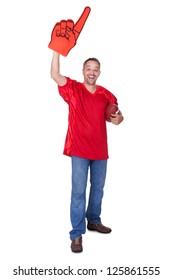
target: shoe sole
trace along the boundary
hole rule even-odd
[[[72,249],[70,250],[74,253],[80,253],[84,250],[82,249],[83,250],[78,250],[74,251]]]

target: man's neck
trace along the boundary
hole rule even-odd
[[[96,84],[92,85],[89,85],[84,82],[85,87],[86,87],[89,92],[94,93],[96,91],[97,85]]]

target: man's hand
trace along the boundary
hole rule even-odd
[[[110,117],[111,121],[114,125],[119,125],[124,119],[124,118],[121,112],[117,113],[119,114],[114,114],[110,115],[113,117]]]
[[[84,25],[89,15],[91,8],[86,6],[82,14],[76,23],[75,25],[72,19],[67,20],[60,20],[62,21],[56,23],[52,31],[51,38],[51,40],[48,46],[51,49],[58,53],[62,54],[63,56],[67,56],[69,52],[76,44],[77,40]]]

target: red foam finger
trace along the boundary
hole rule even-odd
[[[70,50],[76,45],[77,39],[78,38],[83,27],[87,19],[90,12],[90,7],[85,7],[85,8],[82,14],[78,20],[74,26],[74,24],[73,20],[69,19],[66,21],[67,20],[62,20],[55,25],[52,31],[51,38],[51,40],[48,46],[51,49],[63,55],[63,56],[67,56]]]

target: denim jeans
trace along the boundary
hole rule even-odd
[[[72,229],[70,232],[70,239],[72,240],[80,236],[86,232],[86,224],[85,217],[90,223],[97,224],[101,223],[101,217],[100,219],[102,201],[106,175],[107,165],[107,160],[90,160],[74,156],[72,156],[72,186],[71,197],[70,214]],[[88,172],[90,168],[90,187],[87,210],[86,207],[86,188],[87,186]]]

